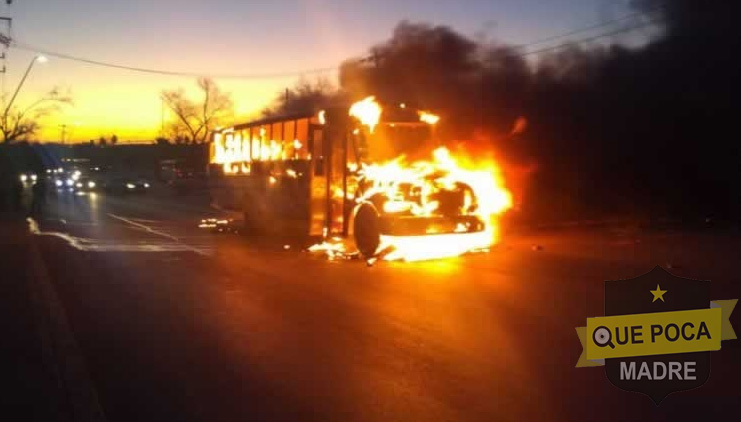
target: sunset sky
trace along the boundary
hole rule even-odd
[[[448,25],[469,37],[485,29],[490,37],[509,43],[523,43],[626,15],[625,1],[615,0],[402,0],[284,0],[262,1],[223,0],[130,0],[122,1],[82,0],[15,0],[11,6],[0,5],[0,15],[13,17],[12,37],[20,43],[51,51],[122,65],[206,74],[250,74],[283,73],[338,65],[345,58],[362,55],[371,45],[388,39],[394,26],[402,19]],[[159,133],[161,118],[159,92],[163,89],[195,86],[195,78],[146,74],[97,66],[50,57],[48,63],[35,65],[15,104],[26,105],[54,86],[71,91],[75,103],[52,118],[45,118],[39,140],[59,140],[61,124],[66,124],[72,141],[83,141],[116,133],[122,141],[153,139]],[[297,76],[269,79],[216,79],[222,89],[232,93],[238,118],[244,120],[255,115],[280,91],[296,82]],[[11,94],[35,53],[11,48],[5,63],[7,67],[2,89]]]

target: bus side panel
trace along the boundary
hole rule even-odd
[[[209,185],[211,197],[213,205],[226,210],[235,211],[242,211],[243,201],[242,199],[247,188],[248,181],[246,176],[215,177],[211,176],[209,179]]]
[[[268,227],[271,233],[295,237],[296,236],[305,237],[309,231],[308,209],[309,205],[309,185],[308,168],[309,162],[305,160],[295,160],[276,164],[284,168],[276,169],[268,178],[265,196],[267,204],[267,214]],[[294,176],[288,173],[289,168]]]

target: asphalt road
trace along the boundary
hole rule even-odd
[[[646,233],[636,229],[567,229],[529,233],[505,233],[503,242],[489,253],[422,263],[379,263],[371,268],[358,261],[331,261],[291,248],[258,246],[239,236],[211,234],[195,227],[200,217],[220,215],[202,200],[155,195],[137,197],[67,196],[51,199],[38,223],[41,262],[58,299],[59,317],[69,322],[65,334],[75,346],[62,351],[82,368],[69,376],[68,387],[91,390],[85,396],[110,421],[340,420],[344,421],[583,420],[678,420],[736,414],[741,407],[741,341],[724,342],[722,350],[712,354],[713,371],[707,384],[699,389],[671,395],[657,408],[647,396],[618,390],[608,382],[602,368],[574,368],[582,349],[574,331],[589,316],[603,315],[603,280],[635,277],[660,264],[679,276],[712,280],[712,299],[741,298],[738,253],[741,237],[720,231]]]

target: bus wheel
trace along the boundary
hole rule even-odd
[[[370,203],[361,203],[356,208],[354,213],[353,230],[356,245],[358,250],[364,258],[369,259],[375,255],[380,244],[379,214],[375,206]]]

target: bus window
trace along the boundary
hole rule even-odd
[[[295,129],[296,129],[295,121],[291,120],[284,122],[283,140],[290,142],[292,142],[295,138],[296,140],[296,133]]]
[[[295,132],[292,143],[293,157],[297,159],[309,159],[312,153],[309,149],[309,128],[308,119],[300,119],[295,122]]]
[[[261,151],[260,147],[261,141],[259,133],[261,131],[256,126],[251,129],[251,140],[252,138],[251,145],[252,151],[251,155],[254,161],[260,161],[262,157],[260,153]]]
[[[240,131],[241,135],[242,142],[241,149],[242,155],[241,159],[247,162],[251,161],[250,137],[249,129]]]
[[[297,139],[306,145],[308,140],[309,128],[308,119],[304,118],[305,119],[299,119],[296,123],[296,134],[295,139]]]
[[[260,159],[264,161],[271,159],[270,136],[270,125],[261,125],[259,131],[260,147]]]
[[[287,158],[287,152],[284,146],[283,137],[283,122],[272,123],[271,135],[271,153],[272,159],[277,160],[281,160]]]
[[[281,141],[284,139],[283,136],[283,126],[282,122],[277,122],[279,123],[274,123],[272,126],[271,138],[272,140]]]
[[[233,154],[234,149],[233,140],[234,136],[233,133],[227,133],[225,136],[225,140],[224,142],[225,148],[230,159]]]
[[[312,155],[315,164],[314,171],[314,176],[325,176],[324,153],[323,130],[319,129],[315,129],[313,132],[313,148]]]

